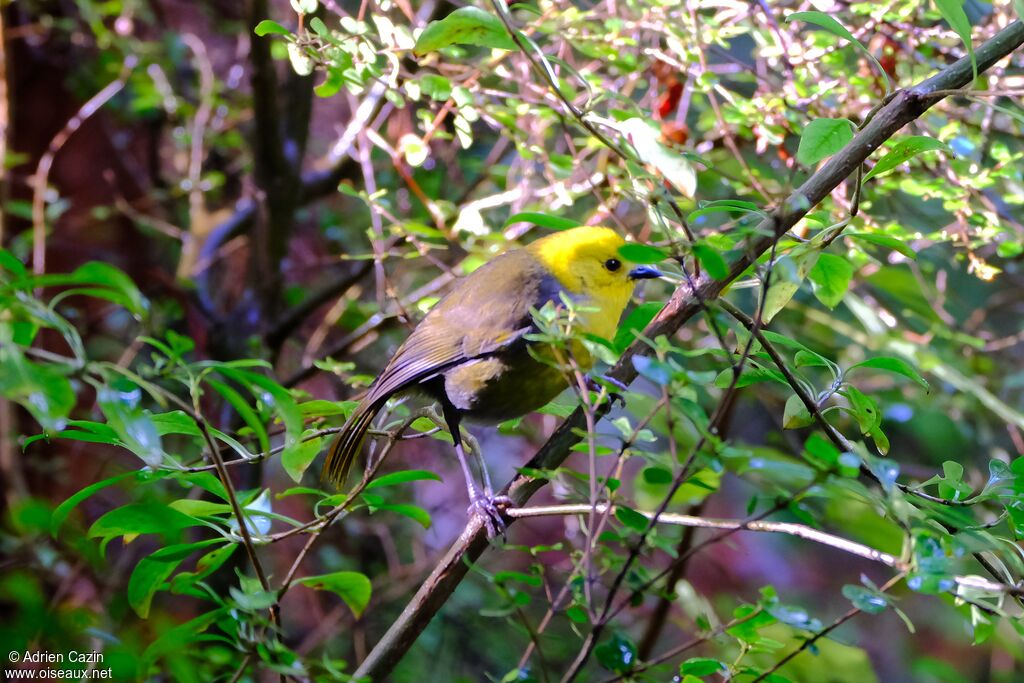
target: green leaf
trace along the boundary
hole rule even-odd
[[[827,468],[833,467],[839,461],[840,453],[833,443],[818,433],[814,433],[809,436],[804,445],[805,450],[809,460],[822,464]]]
[[[364,489],[367,490],[395,485],[414,481],[429,480],[442,481],[441,477],[431,471],[423,470],[404,470],[383,475],[372,480]]]
[[[849,400],[851,409],[863,434],[869,434],[881,424],[881,414],[875,401],[855,387],[848,385],[839,392]]]
[[[773,278],[769,288],[764,302],[763,313],[763,320],[766,325],[785,307],[800,288],[800,281],[783,280],[780,278]]]
[[[884,456],[888,453],[890,446],[888,438],[881,429],[880,425],[876,425],[869,433],[874,442],[879,453]]]
[[[845,236],[856,241],[866,242],[895,251],[911,259],[917,259],[917,254],[914,249],[899,239],[888,235],[873,233],[850,233]]]
[[[564,230],[580,226],[581,222],[573,219],[536,212],[524,212],[514,214],[508,219],[504,225],[506,227],[518,223],[527,223],[553,230]]]
[[[132,280],[121,270],[111,265],[101,262],[88,262],[75,270],[71,275],[73,281],[80,284],[93,284],[110,289],[118,294],[117,302],[125,307],[133,313],[140,316],[145,313],[148,308],[148,301],[140,292]]]
[[[977,64],[971,37],[971,26],[963,7],[963,0],[935,0],[935,4],[943,18],[958,35],[964,44],[971,61],[974,81],[978,78]]]
[[[652,246],[641,244],[631,243],[620,246],[617,253],[626,260],[636,264],[650,264],[659,263],[670,257],[664,250]]]
[[[430,515],[424,508],[411,504],[381,504],[375,506],[375,511],[391,511],[414,520],[426,529],[430,528],[432,524],[432,520]]]
[[[223,607],[202,613],[197,617],[177,626],[172,627],[162,631],[159,637],[154,641],[143,651],[138,671],[147,673],[157,659],[166,655],[179,656],[181,652],[188,651],[193,644],[202,639],[208,640],[212,637],[199,635],[221,618],[233,618],[228,607]],[[138,677],[145,678],[145,674]]]
[[[147,619],[153,597],[182,561],[196,550],[209,545],[224,543],[223,539],[218,538],[195,543],[180,544],[165,547],[140,560],[130,576],[127,588],[128,603],[141,618]]]
[[[619,634],[614,634],[611,638],[594,649],[594,654],[601,666],[610,671],[620,674],[627,674],[637,662],[637,651],[635,645],[627,638]]]
[[[452,85],[449,79],[439,75],[427,73],[420,77],[418,82],[424,94],[437,101],[446,101],[452,96]],[[533,216],[542,216],[545,214],[526,214]],[[339,190],[346,186],[343,183]]]
[[[307,401],[302,403],[298,406],[304,418],[317,417],[323,417],[341,415],[347,418],[358,404],[358,401],[331,401],[319,399]]]
[[[112,430],[100,433],[95,431],[91,431],[70,429],[66,429],[56,434],[43,433],[31,436],[25,439],[23,443],[24,448],[37,441],[44,440],[48,441],[52,438],[56,438],[73,440],[90,443],[100,443],[119,446],[123,446],[122,442]]]
[[[164,454],[159,433],[148,411],[141,408],[142,390],[133,383],[125,379],[119,379],[110,385],[101,385],[97,387],[97,404],[101,407],[110,427],[116,431],[123,445],[131,451],[151,467],[158,467],[163,460]]]
[[[626,526],[636,531],[642,532],[648,528],[649,520],[644,515],[630,508],[623,506],[616,506],[615,515],[618,520]]]
[[[693,197],[696,191],[697,179],[694,167],[686,157],[664,146],[660,141],[660,129],[650,124],[645,118],[633,117],[615,125],[636,151],[637,156],[642,162],[651,166],[680,193],[688,198]]]
[[[318,0],[289,0],[292,7],[297,13],[304,14],[311,14],[317,11],[318,4]]]
[[[324,81],[315,87],[314,91],[317,96],[321,98],[328,98],[338,93],[345,84],[345,72],[333,65],[328,65],[326,75]],[[314,20],[318,19],[314,16]]]
[[[363,573],[347,571],[340,571],[334,573],[301,578],[296,582],[315,589],[331,591],[339,595],[357,617],[361,616],[371,598],[372,588],[370,580]]]
[[[674,479],[672,472],[662,467],[649,467],[644,469],[642,475],[645,482],[652,485],[663,485],[671,483]]]
[[[853,44],[865,54],[873,63],[885,81],[887,92],[891,91],[892,87],[888,74],[870,51],[843,26],[831,16],[822,12],[814,11],[803,11],[790,14],[785,19],[786,23],[794,21],[801,21],[812,24],[832,34]]]
[[[517,46],[500,19],[496,16],[476,7],[468,6],[457,9],[443,19],[430,22],[418,38],[413,49],[414,56],[420,57],[454,44],[465,44],[507,50],[515,50]]]
[[[893,357],[878,357],[866,360],[849,367],[849,371],[859,368],[871,368],[885,370],[909,378],[927,390],[930,388],[928,382],[907,362],[901,359]]]
[[[738,200],[715,200],[713,201],[703,201],[698,204],[698,209],[690,213],[687,217],[687,222],[692,222],[697,218],[713,213],[728,212],[726,213],[757,214],[764,214],[757,205],[751,202]]]
[[[309,21],[309,26],[319,37],[326,37],[330,35],[330,32],[323,20],[319,16],[314,16]]]
[[[220,364],[216,366],[218,372],[240,385],[244,386],[279,416],[285,427],[284,447],[282,455],[301,446],[299,441],[303,430],[303,415],[295,400],[288,391],[274,380],[261,374]]]
[[[680,675],[690,675],[700,677],[711,675],[727,669],[726,665],[718,660],[709,658],[700,657],[696,657],[687,660],[680,665],[679,671]]]
[[[863,45],[844,27],[831,16],[822,12],[814,11],[803,11],[789,14],[785,19],[786,24],[793,21],[800,21],[815,25],[838,37],[842,38],[865,49]]]
[[[794,357],[794,363],[796,367],[832,367],[828,361],[818,354],[805,350],[799,350]]]
[[[296,483],[300,482],[305,472],[315,459],[319,453],[323,442],[323,438],[314,438],[302,442],[282,452],[281,463],[286,472]]]
[[[533,587],[539,587],[543,585],[543,578],[536,574],[529,574],[518,571],[507,570],[496,572],[493,577],[493,583],[500,585],[504,585],[514,582],[518,582]]]
[[[970,496],[972,488],[963,481],[964,468],[959,462],[948,460],[943,463],[943,477],[939,484],[938,488],[940,496],[948,500],[962,500]]]
[[[814,293],[820,302],[830,308],[835,308],[841,301],[848,289],[854,270],[853,266],[844,258],[828,253],[822,253],[808,275],[814,286]]]
[[[878,161],[874,167],[862,178],[865,182],[871,178],[889,171],[897,167],[913,157],[931,151],[943,151],[953,155],[953,150],[945,143],[937,139],[927,136],[908,136],[901,139],[891,146],[890,151]]]
[[[87,534],[89,538],[101,538],[105,540],[125,535],[132,536],[142,534],[159,533],[161,534],[202,524],[200,520],[177,511],[170,507],[155,503],[133,503],[114,509],[101,516],[90,528]]]
[[[758,367],[748,362],[745,366],[736,384],[736,388],[742,388],[757,383],[767,381],[774,381],[788,386],[786,379],[779,371],[769,368]],[[726,368],[717,375],[714,382],[714,387],[724,389],[729,387],[732,383],[734,371],[730,368]]]
[[[619,327],[613,341],[613,346],[616,351],[622,352],[636,339],[635,332],[642,332],[662,308],[662,304],[658,302],[644,302],[632,310]]]
[[[53,366],[34,363],[23,356],[18,348],[10,344],[0,345],[0,394],[18,403],[27,410],[38,423],[47,431],[58,432],[62,430],[68,415],[76,402],[75,393],[69,380]]]
[[[223,565],[241,545],[237,543],[227,543],[205,554],[198,559],[194,572],[181,572],[173,577],[171,584],[171,591],[181,593],[200,580],[213,573]]]
[[[295,73],[300,76],[307,76],[313,73],[315,66],[315,62],[307,51],[305,47],[297,43],[289,42],[286,47],[289,60]]]
[[[673,370],[671,366],[664,362],[647,356],[635,355],[632,359],[634,367],[640,375],[660,386],[666,385],[671,381]]]
[[[53,512],[50,519],[50,533],[56,539],[60,528],[70,513],[77,505],[97,492],[105,488],[131,477],[139,477],[139,472],[132,471],[111,477],[86,487],[82,489],[61,503]]]
[[[271,34],[288,36],[292,35],[290,31],[278,23],[271,20],[263,20],[258,23],[254,29],[254,33],[258,36],[262,36],[271,35]]]
[[[727,278],[729,274],[728,264],[719,252],[711,247],[701,244],[693,244],[692,251],[708,274],[713,278],[717,280],[723,280]]]
[[[798,395],[794,394],[787,399],[785,406],[783,420],[783,429],[793,429],[805,427],[814,423],[814,418]]]
[[[202,432],[196,424],[194,419],[181,410],[168,411],[169,412],[152,415],[152,421],[161,437],[170,434],[188,435],[202,438]]]
[[[819,619],[811,617],[806,609],[799,606],[782,604],[770,604],[766,606],[766,611],[772,616],[781,622],[791,626],[813,632],[821,630],[823,626]]]
[[[225,399],[232,407],[238,415],[257,437],[260,453],[267,453],[270,449],[268,435],[262,421],[256,412],[240,394],[228,385],[208,377],[205,382]]]
[[[14,274],[16,279],[21,279],[27,275],[27,270],[24,264],[8,250],[0,248],[0,268]]]
[[[878,614],[884,611],[889,605],[888,598],[882,593],[878,591],[873,591],[867,588],[856,585],[848,584],[843,586],[842,593],[857,609],[869,614]]]
[[[800,139],[797,155],[798,162],[806,166],[811,166],[841,150],[853,137],[853,125],[848,119],[816,119],[805,127]]]
[[[584,624],[589,623],[589,618],[585,609],[578,605],[573,605],[566,610],[566,616],[575,623]]]

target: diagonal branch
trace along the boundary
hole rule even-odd
[[[733,263],[724,279],[716,280],[703,273],[694,287],[684,286],[676,290],[665,306],[643,332],[646,338],[672,334],[701,310],[701,302],[715,298],[746,270],[813,207],[824,199],[892,135],[946,96],[941,92],[964,87],[973,81],[971,60],[963,58],[912,88],[899,91],[854,138],[847,146],[825,164],[759,224],[756,234],[762,235],[748,242],[744,255]],[[474,516],[396,620],[358,668],[353,676],[383,681],[467,574],[470,564],[479,558],[488,545],[480,519]],[[580,440],[578,434],[584,422],[582,409],[577,409],[559,427],[526,466],[536,469],[551,469],[563,462],[573,445]],[[1024,24],[1017,20],[976,50],[978,72],[985,71],[1024,43]],[[628,384],[637,376],[632,357],[648,353],[650,348],[641,342],[634,342],[609,374],[616,381]],[[521,506],[547,482],[518,474],[505,489],[516,507]]]

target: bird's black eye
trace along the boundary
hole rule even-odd
[[[617,271],[621,268],[622,264],[618,259],[613,258],[608,260],[603,264],[609,271],[613,272]]]

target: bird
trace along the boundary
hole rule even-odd
[[[569,385],[563,370],[542,360],[543,352],[528,336],[539,331],[532,314],[550,302],[560,306],[566,296],[579,308],[579,329],[583,333],[611,340],[638,280],[658,278],[663,275],[654,265],[627,266],[618,250],[627,242],[610,227],[582,226],[548,234],[523,247],[503,253],[457,281],[408,336],[367,391],[331,445],[323,467],[323,478],[342,486],[377,414],[393,396],[415,392],[438,402],[466,480],[470,513],[481,514],[490,538],[504,528],[498,506],[510,501],[494,496],[480,453],[476,453],[483,480],[483,492],[477,490],[466,457],[460,427],[462,421],[497,423],[522,416],[546,405]],[[584,349],[578,362],[588,370],[592,362]]]

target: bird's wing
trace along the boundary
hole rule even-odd
[[[436,305],[400,347],[370,390],[366,400],[373,402],[382,401],[393,394],[465,361],[492,354],[515,343],[534,328],[530,310],[558,297],[558,287],[551,275],[546,275],[532,256],[517,250],[497,258],[458,282],[454,289]]]

